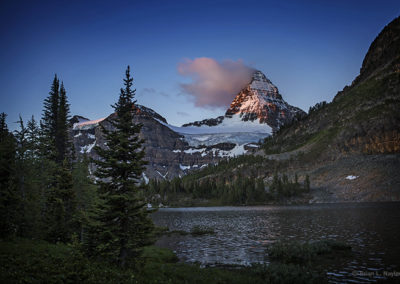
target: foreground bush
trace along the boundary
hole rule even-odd
[[[339,241],[331,240],[320,240],[322,241],[310,242],[302,243],[294,241],[286,242],[280,241],[273,244],[268,248],[268,252],[269,258],[273,261],[277,261],[285,263],[306,264],[316,260],[317,256],[325,255],[340,251],[347,251],[351,250],[351,246]]]
[[[110,263],[86,258],[75,247],[63,244],[52,244],[42,241],[35,241],[22,239],[11,241],[0,241],[0,283],[141,283],[202,283],[206,284],[215,283],[255,283],[323,283],[323,280],[299,265],[288,264],[256,265],[249,267],[241,267],[221,268],[211,267],[201,268],[199,264],[190,265],[178,262],[178,258],[171,250],[150,246],[145,248],[137,270],[123,269]]]
[[[0,249],[0,274],[2,283],[103,283],[122,283],[135,278],[135,276],[132,271],[123,271],[107,263],[95,262],[90,261],[86,258],[77,250],[69,246],[62,244],[52,244],[42,241],[19,240],[16,242],[1,242]]]

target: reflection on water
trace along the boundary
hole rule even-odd
[[[372,282],[386,278],[381,275],[385,272],[400,271],[400,203],[346,203],[344,204],[334,204],[291,206],[235,207],[183,208],[169,208],[161,209],[152,216],[156,226],[168,226],[170,230],[181,230],[190,231],[193,226],[197,225],[214,228],[215,234],[196,237],[175,235],[162,237],[156,244],[173,249],[182,261],[191,262],[198,262],[209,265],[216,264],[233,264],[268,263],[268,257],[265,250],[268,244],[277,240],[320,240],[325,238],[343,241],[353,246],[353,252],[350,258],[341,260],[334,264],[330,264],[327,270],[327,276],[331,282],[341,282],[354,281],[358,283]]]

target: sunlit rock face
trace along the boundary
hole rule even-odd
[[[277,130],[281,126],[293,120],[296,115],[302,115],[306,114],[300,109],[289,105],[282,97],[279,92],[277,87],[260,71],[256,71],[253,75],[251,83],[237,95],[226,112],[225,116],[230,117],[236,114],[240,114],[242,121],[254,121],[258,120],[259,123],[264,123],[270,126],[273,130]]]
[[[195,126],[199,127],[204,126],[216,126],[222,123],[229,124],[229,120],[239,115],[241,121],[246,122],[255,122],[262,125],[261,127],[265,126],[266,130],[268,126],[274,131],[278,130],[283,125],[293,120],[297,116],[305,115],[305,112],[298,108],[290,105],[283,99],[276,86],[260,71],[255,71],[249,84],[238,93],[230,105],[224,116],[211,119],[207,119],[183,125],[185,127]],[[248,124],[243,123],[243,130],[247,129]]]

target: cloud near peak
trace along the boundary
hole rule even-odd
[[[194,100],[196,106],[213,108],[220,107],[225,107],[229,106],[233,99],[241,89],[242,89],[250,82],[254,69],[244,64],[242,60],[235,61],[231,60],[226,60],[219,62],[214,59],[205,57],[192,59],[187,59],[178,64],[178,72],[183,76],[190,77],[193,82],[180,84],[181,87],[184,93],[191,96]]]

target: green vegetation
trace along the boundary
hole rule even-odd
[[[156,204],[160,203],[171,206],[182,206],[205,205],[209,206],[228,205],[257,205],[281,202],[288,198],[296,197],[300,197],[310,191],[310,180],[308,174],[303,178],[304,182],[300,182],[297,174],[291,179],[285,174],[274,173],[273,180],[265,184],[262,178],[242,176],[242,170],[246,165],[246,163],[238,164],[238,160],[244,160],[242,157],[223,162],[223,169],[231,168],[225,174],[213,175],[208,175],[209,169],[191,174],[181,178],[175,178],[170,181],[166,180],[165,181],[151,180],[149,184],[149,189],[145,194],[147,201]],[[236,176],[233,169],[239,168],[240,171]],[[257,164],[248,164],[254,168]],[[212,166],[208,167],[218,169],[218,166]],[[187,201],[192,202],[187,205]]]
[[[154,242],[151,237],[153,228],[152,222],[145,207],[145,202],[141,199],[139,194],[145,187],[139,181],[147,163],[144,159],[145,153],[142,146],[144,141],[138,137],[142,126],[133,122],[134,115],[133,111],[135,90],[131,89],[133,80],[130,74],[130,69],[128,65],[124,81],[125,89],[121,88],[119,99],[113,107],[116,115],[108,121],[114,126],[115,130],[108,130],[101,124],[102,132],[107,145],[104,149],[96,145],[95,150],[101,159],[92,161],[97,165],[96,177],[99,188],[99,201],[88,225],[89,233],[86,240],[88,253],[94,256],[103,257],[124,267],[129,263],[132,264],[141,254],[141,248]]]
[[[302,155],[299,159],[302,163],[314,163],[332,155],[332,151],[356,151],[364,153],[363,142],[359,142],[350,148],[346,145],[352,139],[361,139],[361,141],[367,141],[374,136],[384,136],[384,132],[397,131],[400,120],[398,109],[400,108],[400,100],[398,96],[400,81],[400,74],[392,71],[399,57],[381,71],[379,76],[374,76],[349,87],[345,87],[343,91],[338,93],[332,103],[321,102],[310,108],[308,115],[283,127],[272,136],[265,139],[262,148],[266,154],[277,154],[305,148]]]
[[[214,229],[206,227],[204,227],[196,225],[196,226],[193,227],[190,232],[193,235],[197,235],[197,236],[201,235],[210,234],[215,234]]]
[[[104,136],[109,148],[96,150],[101,158],[97,163],[96,182],[89,178],[89,162],[87,158],[77,159],[70,139],[69,106],[63,83],[55,76],[48,96],[45,100],[42,119],[39,126],[33,117],[26,126],[20,117],[19,129],[11,133],[8,129],[4,112],[0,116],[0,213],[2,217],[0,222],[1,260],[2,265],[1,282],[65,282],[120,283],[132,279],[133,271],[122,267],[139,269],[143,262],[142,248],[154,242],[153,223],[147,215],[152,212],[146,210],[142,192],[145,188],[139,181],[145,164],[142,146],[143,141],[139,137],[141,126],[133,123],[134,92],[128,66],[125,81],[125,88],[121,90],[118,102],[114,107],[117,115],[109,121],[118,131],[108,131],[103,128]],[[14,249],[19,254],[14,254],[9,247]]]
[[[279,175],[275,174],[273,178],[272,184],[270,186],[270,191],[273,196],[278,199],[287,197],[285,198],[301,195],[302,193],[306,193],[310,191],[310,183],[308,174],[305,178],[305,181],[303,185],[299,184],[297,175],[295,175],[294,181],[290,181],[288,177],[284,173],[281,178]]]
[[[324,283],[324,279],[316,272],[312,272],[299,265],[279,263],[275,263],[268,266],[262,265],[255,265],[247,267],[215,268],[211,267],[201,268],[196,264],[191,265],[178,262],[176,255],[169,250],[151,246],[144,248],[140,268],[134,269],[122,269],[118,265],[103,261],[90,259],[83,255],[79,249],[79,245],[51,244],[44,241],[34,241],[23,239],[16,239],[12,241],[0,241],[0,273],[2,283],[207,283],[312,283]]]
[[[18,239],[14,241],[4,241],[0,242],[0,274],[2,283],[119,283],[126,283],[135,276],[131,271],[126,271],[119,269],[116,265],[111,265],[105,262],[94,261],[87,258],[75,247],[63,244],[53,244],[43,241],[34,241],[23,239]]]
[[[320,240],[322,241],[311,242],[307,242],[303,243],[294,241],[285,242],[281,241],[273,244],[268,248],[268,252],[269,258],[273,261],[278,261],[284,263],[302,264],[306,264],[319,259],[316,257],[324,255],[331,254],[338,251],[347,251],[351,250],[351,246],[339,241],[331,240]]]

